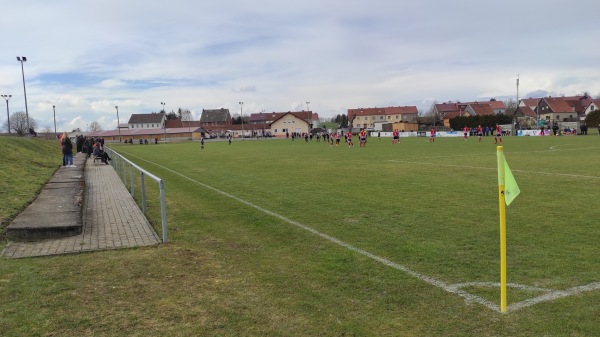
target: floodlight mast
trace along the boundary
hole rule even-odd
[[[10,119],[9,108],[9,104],[8,102],[12,95],[8,95],[2,94],[1,97],[2,97],[6,100],[7,116],[7,125],[8,133],[10,136]]]
[[[28,114],[28,109],[26,91],[23,62],[27,62],[27,58],[24,56],[17,56],[17,60],[21,63],[22,71],[23,86],[24,92],[25,105],[26,115],[27,132],[29,133],[30,131],[29,119]]]
[[[119,142],[123,141],[122,140],[121,137],[120,126],[120,122],[119,115],[118,106],[115,106],[116,111],[117,115],[118,123],[117,127],[119,136]]]

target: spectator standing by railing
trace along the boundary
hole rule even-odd
[[[67,132],[64,132],[62,138],[62,152],[64,156],[65,166],[66,167],[76,167],[73,163],[73,146],[71,140],[70,140]]]

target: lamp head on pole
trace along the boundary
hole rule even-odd
[[[27,60],[28,59],[24,56],[20,56],[22,57],[17,56],[17,60],[21,62],[26,62]]]

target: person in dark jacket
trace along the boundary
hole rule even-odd
[[[93,153],[95,157],[99,157],[103,163],[109,165],[108,160],[112,160],[111,159],[106,152],[104,152],[100,146],[100,145],[98,142],[94,144],[94,148]]]
[[[71,141],[67,132],[64,132],[62,138],[62,152],[65,158],[65,167],[76,167],[73,163],[73,145]]]

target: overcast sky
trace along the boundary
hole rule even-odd
[[[345,0],[305,0],[301,1],[269,0],[159,1],[123,0],[3,0],[0,22],[2,37],[0,52],[0,94],[12,94],[9,104],[10,112],[25,111],[21,66],[15,56],[27,56],[24,67],[29,115],[38,122],[38,129],[53,125],[53,104],[59,130],[85,129],[93,121],[98,121],[104,129],[115,129],[117,122],[115,105],[119,106],[120,122],[126,123],[132,113],[159,112],[164,101],[168,111],[186,108],[198,119],[203,109],[228,108],[234,114],[239,114],[242,100],[244,113],[303,110],[309,108],[324,118],[346,113],[349,108],[415,105],[426,111],[433,101],[461,100],[468,101],[516,96],[516,77],[520,76],[519,97],[541,90],[555,95],[600,94],[600,1],[514,0],[495,1],[479,0]],[[0,124],[6,123],[6,112],[0,108]]]

